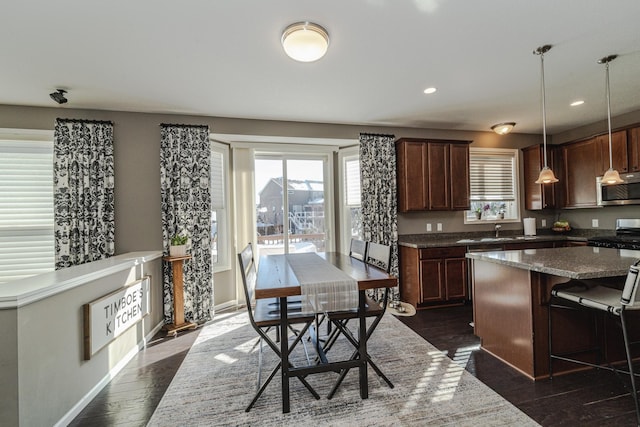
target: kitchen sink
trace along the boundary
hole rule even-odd
[[[489,242],[493,242],[510,241],[515,239],[511,237],[499,237],[497,238],[492,238],[470,239],[466,239],[458,240],[457,243],[468,243]]]

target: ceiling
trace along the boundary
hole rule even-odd
[[[107,2],[80,0],[32,0],[5,4],[0,19],[0,48],[3,65],[0,69],[0,104],[58,107],[48,96],[56,88],[67,88],[69,102],[60,107],[310,122],[486,131],[497,122],[516,121],[514,132],[541,133],[540,58],[531,52],[540,45],[554,45],[545,56],[547,131],[552,134],[606,119],[605,68],[595,61],[611,53],[620,55],[610,67],[612,115],[640,110],[640,0],[539,0],[535,1],[497,0],[470,1],[458,0],[228,0],[114,0]],[[285,56],[279,40],[285,26],[306,19],[326,27],[331,41],[327,55],[315,63],[298,63]],[[427,96],[422,91],[432,85],[439,90]],[[570,101],[584,99],[583,106],[569,107]]]

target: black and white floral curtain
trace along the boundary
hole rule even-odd
[[[115,251],[114,182],[113,122],[64,119],[57,119],[54,132],[54,223],[55,245],[55,265],[56,269],[77,265],[110,257]]]
[[[361,181],[361,202],[363,233],[363,239],[391,246],[391,264],[390,271],[393,276],[398,276],[397,220],[396,171],[395,137],[391,135],[361,134],[359,138],[360,142],[359,152]],[[395,287],[393,296],[397,296],[398,291]]]
[[[186,321],[203,322],[211,319],[213,314],[213,284],[211,250],[211,218],[210,174],[211,156],[208,126],[194,126],[161,124],[161,148],[160,152],[163,241],[164,253],[168,254],[171,237],[177,234],[185,234],[189,237],[188,252],[193,258],[184,262],[184,312]],[[170,263],[164,263],[164,315],[167,322],[173,322],[173,296],[171,268]]]

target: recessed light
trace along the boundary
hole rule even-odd
[[[573,107],[578,106],[584,104],[584,101],[582,100],[577,100],[573,102],[569,105]]]
[[[425,95],[426,94],[430,94],[435,93],[437,89],[434,87],[430,87],[424,90]]]

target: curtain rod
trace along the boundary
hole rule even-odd
[[[384,137],[388,137],[395,138],[395,135],[391,134],[385,134],[371,133],[367,133],[361,132],[360,135],[363,136],[373,136]]]
[[[113,122],[109,120],[105,121],[106,120],[95,120],[75,119],[62,118],[58,118],[57,117],[56,122],[61,121],[75,123],[84,123],[105,124],[109,124],[113,125]]]
[[[200,125],[180,124],[170,124],[162,123],[158,126],[163,127],[170,127],[168,126],[175,127],[192,127],[199,128],[197,127],[207,128],[208,130],[209,126],[207,125]]]

